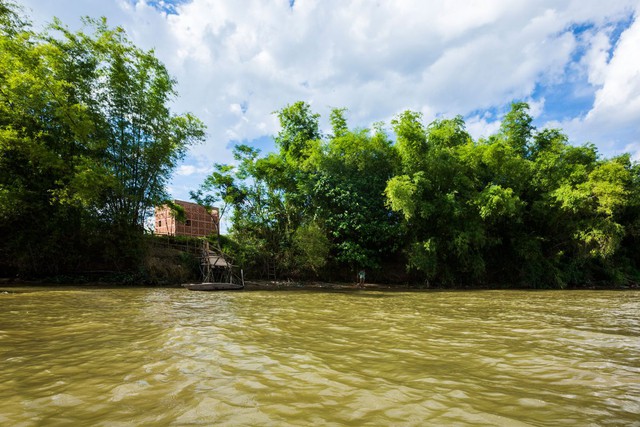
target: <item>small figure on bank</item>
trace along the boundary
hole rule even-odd
[[[365,279],[365,272],[364,270],[360,270],[358,273],[358,287],[364,287]]]

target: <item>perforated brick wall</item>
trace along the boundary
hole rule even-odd
[[[202,237],[217,234],[219,223],[219,212],[218,208],[213,208],[211,214],[206,211],[202,206],[189,202],[175,200],[174,203],[178,204],[184,208],[186,218],[185,222],[179,222],[173,217],[169,208],[165,206],[157,207],[155,211],[155,234],[162,235],[174,235],[198,237]]]

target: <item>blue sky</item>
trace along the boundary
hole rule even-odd
[[[387,123],[405,108],[423,113],[426,123],[438,117],[464,116],[470,133],[476,138],[494,133],[513,100],[529,102],[537,127],[561,127],[574,144],[594,143],[605,157],[628,151],[640,160],[640,2],[624,0],[522,0],[351,0],[177,0],[18,0],[39,26],[56,16],[73,28],[80,28],[80,16],[106,16],[110,24],[123,26],[135,44],[145,49],[153,49],[177,80],[179,96],[172,105],[175,112],[193,112],[208,125],[207,142],[193,148],[177,170],[169,192],[176,198],[187,199],[189,190],[196,189],[215,163],[232,162],[231,148],[236,142],[250,143],[266,151],[273,148],[272,136],[279,130],[273,112],[300,99],[307,102],[326,120],[332,107],[347,107],[351,127],[367,127],[378,120]]]

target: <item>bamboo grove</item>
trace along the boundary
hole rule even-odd
[[[72,32],[57,20],[44,32],[36,33],[14,4],[0,0],[0,236],[0,271],[6,275],[53,275],[100,269],[123,271],[135,269],[144,253],[142,233],[144,225],[154,206],[167,199],[165,187],[177,162],[184,157],[188,146],[204,138],[204,125],[191,114],[175,115],[166,107],[175,94],[175,82],[152,52],[142,51],[130,42],[121,28],[110,29],[104,20],[85,20],[87,31]]]
[[[258,150],[243,144],[235,147],[235,165],[216,165],[216,169],[193,195],[205,204],[214,201],[232,206],[231,235],[236,244],[234,249],[243,262],[259,270],[272,263],[286,277],[322,278],[326,280],[350,280],[360,268],[366,268],[374,280],[411,282],[427,286],[498,286],[560,288],[598,283],[621,284],[638,281],[640,222],[640,166],[626,154],[607,159],[600,157],[594,145],[573,146],[559,129],[535,129],[526,103],[514,102],[496,134],[474,141],[466,130],[463,118],[439,119],[425,125],[419,112],[405,111],[391,121],[392,139],[379,123],[371,129],[348,129],[345,109],[334,109],[330,114],[331,132],[322,136],[318,125],[319,117],[306,102],[297,102],[276,112],[282,128],[275,138],[278,151],[261,156]]]

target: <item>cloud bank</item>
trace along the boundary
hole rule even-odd
[[[593,142],[607,155],[640,148],[640,60],[637,53],[640,42],[639,3],[633,0],[587,1],[429,0],[349,0],[284,0],[272,1],[194,0],[186,2],[130,0],[23,0],[37,22],[50,21],[53,15],[76,27],[80,15],[106,16],[112,25],[122,25],[136,44],[144,48],[153,48],[179,83],[175,110],[195,112],[208,126],[208,142],[193,148],[174,185],[175,193],[198,186],[205,169],[215,162],[231,161],[229,147],[236,141],[262,140],[278,131],[273,111],[300,99],[308,102],[325,117],[332,107],[348,107],[350,125],[365,127],[376,121],[388,121],[406,108],[422,112],[426,120],[460,114],[466,117],[468,128],[476,138],[494,132],[512,100],[530,101],[538,126],[561,126],[575,143]]]

